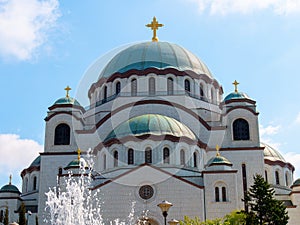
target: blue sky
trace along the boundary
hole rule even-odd
[[[20,186],[20,171],[29,165],[43,148],[46,109],[53,104],[55,100],[65,95],[64,87],[68,85],[72,87],[71,96],[86,90],[77,90],[81,80],[89,66],[98,58],[114,48],[130,43],[152,39],[152,32],[144,26],[156,15],[159,22],[166,25],[157,32],[160,40],[176,43],[190,50],[206,63],[216,78],[223,86],[225,95],[233,91],[232,82],[236,79],[240,82],[239,89],[257,101],[257,105],[261,127],[261,140],[269,143],[279,149],[286,159],[296,166],[295,177],[300,177],[300,152],[298,146],[300,119],[299,88],[300,78],[299,74],[300,48],[300,0],[154,0],[150,1],[130,0],[126,1],[118,0],[103,1],[91,0],[86,1],[30,0],[0,0],[0,94],[1,100],[0,119],[0,186],[7,184],[9,174],[13,173],[13,183]],[[82,103],[87,100],[79,99]]]

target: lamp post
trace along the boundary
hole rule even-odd
[[[180,222],[175,219],[170,219],[172,220],[168,221],[168,224],[171,225],[176,225]]]
[[[172,206],[172,203],[169,202],[165,200],[163,201],[159,204],[157,206],[161,209],[163,217],[164,217],[164,225],[167,225],[166,220],[168,213],[169,208]]]

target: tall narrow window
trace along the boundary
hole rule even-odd
[[[58,175],[62,175],[63,169],[62,171],[62,167],[59,167],[58,171]]]
[[[25,192],[29,191],[28,190],[28,178],[25,178]]]
[[[203,99],[204,95],[204,90],[203,85],[204,84],[200,83],[200,97],[202,97]]]
[[[103,99],[106,100],[107,98],[107,86],[104,87]]]
[[[218,202],[220,201],[219,192],[219,188],[217,187],[215,187],[215,201]]]
[[[190,81],[186,79],[184,82],[185,91],[188,93],[190,93],[191,89],[190,85]]]
[[[289,185],[288,172],[286,172],[285,175],[286,186],[290,186]]]
[[[266,169],[265,172],[265,180],[268,184],[268,175]]]
[[[279,174],[279,172],[277,171],[275,171],[275,175],[276,185],[280,185]]]
[[[33,190],[37,190],[37,178],[38,177],[34,176],[33,181]]]
[[[193,167],[197,167],[198,166],[197,163],[197,152],[194,152],[193,155]]]
[[[2,210],[0,210],[0,222],[2,223],[4,219],[4,211]]]
[[[114,157],[114,167],[117,167],[118,165],[118,151],[115,151],[113,155]]]
[[[130,165],[134,164],[134,150],[133,149],[129,149],[128,152],[128,165]]]
[[[117,82],[115,88],[115,92],[117,96],[121,91],[121,83],[119,82]]]
[[[145,151],[145,163],[152,163],[152,152],[151,148],[146,148]]]
[[[246,164],[242,164],[242,178],[243,186],[244,198],[244,200],[247,194],[247,179],[246,168]],[[248,212],[248,206],[246,201],[244,201],[244,203],[245,211]]]
[[[172,78],[168,78],[167,81],[167,94],[169,95],[173,95],[174,93],[173,83],[173,79]]]
[[[233,139],[236,140],[248,140],[250,139],[249,130],[249,126],[248,122],[244,119],[236,119],[233,123]]]
[[[154,96],[156,91],[155,82],[155,78],[151,77],[150,79],[149,77],[149,95],[153,96],[153,94]]]
[[[214,103],[215,102],[214,95],[214,91],[212,87],[211,92],[211,102]]]
[[[180,165],[185,165],[185,154],[184,150],[180,150]]]
[[[226,190],[226,188],[224,187],[222,187],[222,201],[225,202],[227,201]]]
[[[131,96],[137,96],[137,79],[132,79],[131,82]]]
[[[64,124],[59,124],[55,129],[54,145],[69,145],[70,143],[70,127],[66,124],[62,123]]]
[[[169,156],[170,158],[170,153],[168,148],[164,148],[163,151],[163,161],[165,164],[169,164],[170,163],[170,159]]]
[[[103,170],[106,170],[107,166],[106,159],[106,154],[104,154],[103,157]]]

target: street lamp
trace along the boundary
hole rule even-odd
[[[175,219],[170,219],[172,220],[168,221],[168,224],[171,225],[176,225],[180,222]]]
[[[161,210],[164,217],[164,225],[167,225],[166,220],[168,213],[169,208],[172,206],[172,203],[169,202],[165,200],[163,201],[159,204],[157,205]]]

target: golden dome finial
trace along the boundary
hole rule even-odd
[[[219,149],[220,151],[220,149],[219,145],[216,145],[216,152],[217,150],[216,156],[220,156]]]
[[[69,98],[69,91],[72,90],[68,85],[64,90],[66,91],[66,98]]]
[[[9,178],[9,185],[11,185],[12,181],[12,175],[10,175]]]
[[[235,92],[237,93],[238,92],[238,88],[239,82],[238,83],[236,79],[232,84],[235,86]]]
[[[80,148],[78,148],[77,152],[78,154],[78,158],[77,156],[78,160],[80,160],[81,156],[80,157],[81,152]]]
[[[151,23],[146,25],[146,27],[150,27],[153,31],[153,35],[152,40],[154,42],[158,42],[158,38],[156,34],[156,32],[160,26],[161,27],[165,25],[161,24],[160,25],[156,19],[156,17],[153,17],[153,19]]]

